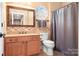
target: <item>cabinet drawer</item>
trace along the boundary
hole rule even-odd
[[[30,36],[23,36],[25,37],[22,36],[21,38],[20,36],[18,40],[19,42],[26,41],[24,42],[29,41],[33,38]]]
[[[17,42],[18,40],[18,38],[13,37],[9,37],[5,39],[5,42]]]
[[[40,36],[38,35],[34,36],[32,36],[32,40],[39,41],[40,41]]]

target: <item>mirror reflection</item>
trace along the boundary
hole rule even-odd
[[[34,10],[31,10],[19,8],[12,7],[8,7],[8,10],[9,12],[7,17],[9,18],[8,25],[11,26],[9,25],[13,26],[11,25],[16,26],[34,26],[35,24],[34,25],[35,21],[35,14]]]

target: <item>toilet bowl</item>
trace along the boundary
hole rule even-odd
[[[48,33],[41,33],[40,37],[43,44],[43,51],[48,55],[53,55],[54,42],[55,41],[48,40]]]
[[[43,42],[44,46],[43,44],[43,50],[46,54],[50,56],[53,55],[53,54],[54,42],[49,40],[44,40]]]
[[[46,47],[51,48],[55,47],[54,46],[54,42],[50,40],[44,40],[43,43]]]

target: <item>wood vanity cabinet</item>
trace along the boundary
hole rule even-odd
[[[5,37],[4,44],[4,55],[7,56],[22,56],[33,55],[41,53],[40,52],[40,36],[38,35],[32,35],[30,36],[19,36],[9,37]]]

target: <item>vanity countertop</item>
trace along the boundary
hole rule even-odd
[[[24,36],[35,35],[41,35],[38,33],[32,33],[28,34],[11,34],[5,35],[5,37],[9,37],[16,36]]]

